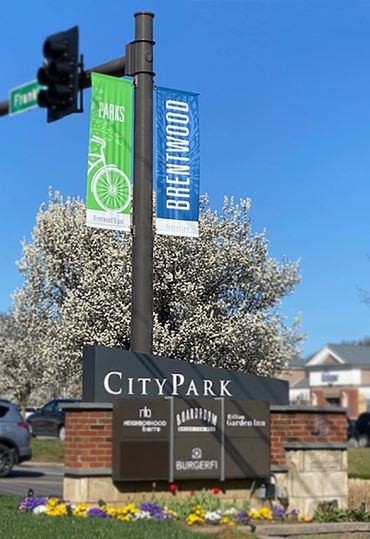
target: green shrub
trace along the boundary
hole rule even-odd
[[[313,519],[316,522],[356,522],[360,521],[365,522],[370,522],[370,511],[366,511],[364,505],[357,509],[341,509],[337,507],[337,501],[331,502],[320,502],[314,514]]]

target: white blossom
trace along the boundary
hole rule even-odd
[[[141,511],[137,511],[134,515],[134,520],[145,520],[150,519],[152,518],[150,513],[149,511],[145,511],[139,510]]]
[[[40,514],[45,513],[47,509],[45,505],[39,505],[35,507],[32,512],[35,514]]]
[[[219,511],[206,511],[205,516],[206,517],[204,517],[206,521],[212,523],[216,523],[220,521],[222,517],[221,512]]]
[[[153,354],[263,375],[277,374],[287,368],[290,360],[298,355],[301,336],[298,321],[289,328],[281,312],[281,299],[292,292],[299,281],[299,264],[286,260],[279,262],[268,255],[268,243],[264,233],[252,233],[249,216],[250,200],[241,200],[239,204],[226,197],[220,214],[210,209],[207,198],[203,196],[200,217],[200,235],[199,239],[164,236],[154,236],[154,321]],[[23,244],[23,255],[18,267],[24,278],[24,284],[15,294],[11,313],[0,318],[0,361],[4,375],[0,391],[12,391],[23,403],[30,395],[59,394],[80,395],[82,350],[84,344],[95,344],[126,349],[130,347],[131,289],[131,234],[90,228],[85,225],[85,204],[79,199],[63,199],[59,193],[50,194],[48,207],[42,206],[37,215],[31,241]]]

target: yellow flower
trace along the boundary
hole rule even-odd
[[[87,504],[83,503],[81,503],[77,505],[72,511],[73,516],[80,517],[86,517],[86,512],[88,508]]]
[[[117,508],[113,507],[104,507],[104,509],[109,516],[115,517],[116,516],[118,512]]]
[[[126,513],[135,513],[139,511],[139,508],[133,504],[131,503],[128,504],[122,508],[122,512]]]
[[[66,504],[62,503],[61,504],[53,506],[47,509],[47,510],[45,513],[46,515],[51,516],[65,516],[68,514]]]
[[[186,523],[190,526],[197,523],[204,523],[204,519],[198,515],[194,513],[190,513],[187,517],[186,519]]]
[[[55,497],[54,498],[50,498],[47,500],[46,507],[54,507],[59,504],[59,499]]]
[[[254,519],[259,519],[260,517],[259,513],[256,509],[252,508],[248,511],[248,516],[249,516]]]
[[[271,510],[267,507],[262,507],[259,512],[260,514],[260,518],[267,520],[271,520],[272,518],[272,514]]]
[[[225,516],[221,519],[220,524],[226,525],[233,526],[235,525],[235,523],[229,516]]]
[[[199,504],[192,507],[192,513],[202,518],[204,518],[205,514],[206,514],[206,510]]]

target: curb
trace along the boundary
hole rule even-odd
[[[367,533],[370,538],[370,522],[342,522],[340,523],[309,523],[275,524],[258,524],[255,532],[259,539],[276,539],[297,538],[331,534],[339,534],[338,539],[344,534],[353,533]],[[217,535],[230,528],[223,526],[209,526],[205,527],[199,526],[194,526],[192,530],[200,533]],[[231,529],[243,532],[250,532],[250,526],[236,526]]]
[[[60,462],[47,462],[31,461],[27,461],[22,463],[18,465],[24,467],[64,467],[64,463]]]
[[[339,534],[360,532],[368,532],[370,537],[370,522],[341,522],[339,523],[310,523],[267,525],[257,525],[256,533],[260,539],[274,538],[277,539],[288,537],[297,537],[326,534]]]

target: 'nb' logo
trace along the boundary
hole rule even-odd
[[[147,419],[152,417],[152,410],[145,406],[145,407],[139,410],[139,417],[142,418]]]

